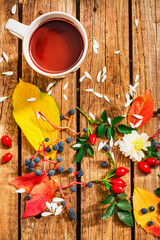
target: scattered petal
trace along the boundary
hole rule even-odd
[[[138,25],[138,19],[135,19],[135,24],[137,28]]]
[[[134,85],[134,90],[139,84],[137,81]]]
[[[46,94],[51,95],[52,94],[52,90],[51,90]]]
[[[61,213],[63,209],[62,206],[59,206],[56,210],[54,214],[55,216]]]
[[[60,198],[54,198],[51,200],[55,203],[64,201],[64,199]]]
[[[86,75],[82,76],[79,80],[79,82],[82,82],[84,80],[85,76]]]
[[[0,64],[3,60],[3,57],[0,58]]]
[[[3,56],[7,63],[8,63],[8,57],[6,53],[5,52],[1,53],[3,54]]]
[[[21,188],[17,190],[16,193],[24,193],[25,191],[25,189],[23,188]]]
[[[2,102],[9,97],[7,96],[3,97],[0,97],[0,102]]]
[[[89,115],[94,121],[95,119],[94,115],[90,112],[89,111]]]
[[[115,161],[114,153],[110,152],[110,153],[112,157],[113,161]]]
[[[84,73],[85,75],[88,79],[92,79],[90,75],[86,70]]]
[[[16,13],[16,4],[12,7],[11,12],[13,15]]]
[[[41,119],[40,118],[40,115],[38,111],[36,113],[37,120]]]
[[[143,119],[143,116],[135,114],[133,116],[138,119]]]
[[[53,210],[51,210],[53,213],[58,206],[57,203],[51,202],[51,209]]]
[[[12,71],[8,71],[6,72],[2,72],[3,75],[8,75],[9,76],[13,75],[13,72]]]
[[[111,125],[111,118],[108,117],[107,120],[110,125]]]
[[[135,125],[134,124],[130,122],[131,123],[129,123],[132,128],[135,128]]]
[[[110,102],[107,96],[108,95],[104,95],[104,99],[109,103]]]
[[[66,90],[68,86],[68,82],[64,85],[63,90]]]
[[[94,39],[93,40],[93,45],[97,48],[99,48],[99,46],[98,42]]]
[[[97,53],[98,55],[98,51],[96,47],[94,46],[96,45],[93,45],[93,49],[96,55]]]
[[[36,98],[32,97],[34,98],[31,98],[27,99],[27,101],[32,102],[36,101]]]
[[[68,100],[68,99],[66,95],[64,93],[63,97],[67,102]]]
[[[100,82],[102,73],[102,69],[97,75],[97,82]]]
[[[139,78],[139,75],[136,75],[135,80],[135,82],[137,82]]]
[[[79,143],[75,144],[71,147],[81,147],[81,144]]]
[[[40,216],[45,217],[53,214],[50,212],[44,212],[40,214],[42,215]]]
[[[110,147],[113,147],[113,138],[112,135],[109,143]]]
[[[84,91],[89,92],[93,92],[95,90],[93,89],[87,89]]]
[[[48,202],[46,202],[46,207],[51,211],[52,211],[51,208],[51,204]]]
[[[106,140],[103,144],[102,140],[99,144],[98,149],[99,152],[106,144]]]
[[[129,100],[125,105],[125,107],[127,107],[131,104],[133,100]]]
[[[129,94],[127,92],[126,97],[127,103],[130,99]]]
[[[119,54],[121,52],[119,51],[115,51],[114,54]]]
[[[97,92],[93,92],[94,95],[100,98],[104,97],[103,96],[103,95]]]
[[[118,146],[119,144],[120,139],[118,140],[114,143],[114,146]]]
[[[103,83],[106,79],[106,77],[108,76],[104,75],[101,82]]]
[[[138,128],[141,124],[143,120],[138,121],[135,125],[135,128]]]
[[[106,71],[106,67],[105,65],[102,71],[103,72],[102,75],[103,77],[105,75],[107,70]]]
[[[46,120],[41,114],[40,116],[45,122]]]
[[[49,83],[49,85],[47,87],[46,91],[48,92],[55,84],[55,82],[51,82],[53,83]]]

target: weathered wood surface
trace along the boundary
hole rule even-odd
[[[125,114],[128,110],[124,108],[125,98],[125,94],[128,90],[129,83],[134,81],[136,74],[140,75],[140,84],[137,90],[137,95],[141,94],[150,89],[153,91],[155,109],[160,106],[160,97],[158,93],[160,86],[160,0],[149,0],[144,1],[132,0],[99,0],[95,1],[91,0],[19,0],[19,9],[13,17],[9,11],[16,1],[8,1],[0,0],[1,5],[0,16],[1,22],[0,45],[1,53],[4,51],[9,55],[9,64],[1,63],[1,72],[5,70],[13,70],[15,74],[11,77],[7,77],[1,76],[0,87],[0,96],[11,95],[18,81],[18,77],[22,77],[24,81],[36,84],[44,93],[48,84],[52,80],[36,73],[29,67],[21,52],[21,43],[13,36],[3,29],[8,18],[12,17],[28,25],[37,17],[41,14],[52,11],[64,11],[78,17],[85,28],[89,39],[89,46],[87,56],[78,73],[70,74],[67,78],[58,81],[57,85],[53,89],[52,95],[55,99],[57,103],[61,113],[66,114],[70,108],[74,108],[79,105],[87,114],[91,112],[98,118],[104,109],[106,109],[109,117],[113,118],[119,114]],[[16,240],[20,239],[27,240],[34,239],[39,240],[43,239],[56,240],[61,240],[65,239],[72,240],[96,240],[139,239],[143,240],[156,239],[155,237],[146,234],[145,231],[136,225],[134,229],[125,226],[115,217],[103,221],[99,219],[105,211],[105,208],[98,203],[106,196],[105,189],[96,185],[91,189],[80,188],[78,193],[73,195],[71,199],[70,206],[77,210],[78,218],[71,222],[65,212],[57,217],[50,217],[38,219],[33,218],[22,220],[20,218],[24,211],[24,194],[18,202],[18,196],[12,192],[15,190],[6,183],[13,179],[19,174],[24,174],[26,171],[24,164],[26,158],[33,155],[35,151],[30,145],[22,133],[18,132],[18,128],[12,117],[12,100],[10,98],[3,103],[0,103],[0,131],[1,135],[8,134],[12,136],[13,144],[11,151],[15,158],[9,163],[0,167],[0,221],[1,225],[0,232],[0,239],[5,240],[13,239]],[[94,160],[88,157],[83,159],[81,166],[75,166],[75,164],[71,164],[75,153],[72,149],[66,148],[63,154],[63,166],[67,168],[72,165],[75,169],[80,167],[86,172],[81,180],[86,182],[95,179],[101,179],[105,174],[105,170],[100,167],[101,160],[106,160],[106,156],[100,152],[95,153]],[[134,176],[137,186],[144,188],[153,193],[155,188],[158,187],[158,179],[155,174],[159,172],[159,169],[153,169],[151,175],[146,177],[139,172],[136,165],[131,166],[130,161],[123,157],[115,148],[114,153],[119,166],[122,165],[130,169],[130,173],[123,178],[127,183],[126,191],[129,197],[132,193],[131,176]],[[159,120],[156,116],[142,128],[142,131],[147,131],[148,135],[153,134],[160,129]],[[89,93],[82,91],[88,88],[93,88],[109,97],[111,104],[110,106],[104,99],[100,99]],[[96,81],[97,73],[106,65],[107,69],[107,81],[101,84]],[[83,116],[77,114],[78,122],[75,115],[72,125],[73,128],[78,129],[84,127],[86,121]],[[78,83],[79,75],[82,76],[84,71],[88,71],[93,79],[93,83],[87,78],[80,84]],[[96,55],[92,49],[92,36],[100,43],[99,53]],[[66,82],[69,82],[69,87],[64,91],[69,99],[68,103],[63,98],[63,87]],[[8,150],[0,145],[0,151],[2,156]],[[71,180],[65,175],[61,180],[66,183]],[[116,55],[113,53],[120,49],[120,54]],[[69,135],[63,132],[62,137],[65,138]],[[135,19],[138,19],[138,27],[135,26]],[[120,99],[116,97],[116,93],[120,94]],[[98,144],[95,145],[96,151]]]

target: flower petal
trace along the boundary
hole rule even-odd
[[[133,114],[134,117],[138,119],[143,119],[143,116],[137,114]]]
[[[141,124],[143,120],[143,119],[139,121],[135,124],[135,128],[138,128]]]
[[[107,96],[108,95],[104,95],[104,99],[109,103],[110,102]]]
[[[40,214],[42,215],[40,216],[44,217],[52,215],[52,213],[50,212],[44,212]]]
[[[7,96],[3,97],[0,97],[0,102],[2,102],[9,97]]]
[[[6,75],[9,76],[13,75],[13,71],[8,71],[6,72],[2,72],[2,75]]]
[[[3,60],[3,57],[0,58],[0,64]]]
[[[87,89],[84,91],[89,92],[93,92],[95,90],[93,89]]]
[[[113,139],[112,135],[109,143],[109,144],[112,149],[113,146]]]
[[[111,125],[111,118],[108,117],[107,120],[110,125]]]
[[[83,76],[79,79],[79,82],[82,82],[86,76],[85,75]]]
[[[81,144],[79,143],[72,145],[72,147],[81,147]]]
[[[101,81],[102,83],[106,80],[107,76],[105,75],[104,75]]]
[[[85,75],[88,79],[92,79],[90,75],[86,70],[84,73]]]
[[[64,201],[64,199],[60,198],[54,198],[51,200],[55,203]]]
[[[17,190],[16,193],[24,193],[25,191],[25,189],[23,188],[21,188]]]
[[[94,121],[95,119],[94,115],[90,112],[89,111],[89,115]]]
[[[93,45],[97,48],[99,48],[99,46],[98,42],[94,39],[93,40]]]
[[[66,95],[67,94],[63,94],[63,98],[67,101],[68,101],[68,99]]]
[[[51,204],[48,202],[46,202],[46,207],[51,211],[52,211],[51,208]]]
[[[36,101],[36,98],[33,97],[26,100],[29,102],[33,102]]]
[[[68,86],[68,82],[64,85],[63,90],[66,90]]]
[[[121,52],[119,51],[115,51],[114,54],[119,54]]]
[[[135,24],[137,28],[138,26],[138,19],[135,19]]]
[[[103,72],[102,75],[103,77],[105,75],[107,70],[106,71],[106,67],[105,65],[102,71]]]
[[[2,53],[4,58],[7,63],[8,61],[8,57],[6,53],[4,52]]]
[[[52,94],[52,90],[51,90],[46,94],[51,95]]]
[[[102,73],[102,69],[97,75],[97,82],[100,82]]]
[[[16,13],[16,4],[12,7],[11,12],[13,15]]]
[[[48,92],[55,84],[55,82],[51,82],[53,83],[49,83],[49,85],[47,87],[46,91]]]
[[[103,95],[97,92],[93,92],[94,95],[100,98],[104,97],[103,96]]]
[[[139,75],[136,75],[135,80],[135,82],[137,82],[139,78]]]
[[[96,47],[94,46],[96,45],[93,45],[93,49],[96,55],[97,53],[98,55],[98,51]]]

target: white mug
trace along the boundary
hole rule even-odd
[[[32,68],[37,72],[48,77],[55,78],[61,78],[65,77],[68,73],[74,72],[79,68],[85,57],[87,52],[88,44],[88,40],[86,32],[84,28],[80,22],[75,18],[69,14],[62,12],[51,12],[44,14],[37,18],[28,26],[18,22],[17,21],[13,19],[9,19],[5,26],[6,29],[11,33],[19,38],[23,40],[23,52],[26,59],[26,60],[30,66]],[[43,71],[36,66],[33,62],[30,56],[29,51],[29,45],[30,39],[34,31],[44,22],[50,19],[54,19],[55,18],[66,19],[75,25],[79,31],[83,39],[84,45],[84,50],[81,57],[77,63],[72,67],[64,72],[60,73],[48,73]]]

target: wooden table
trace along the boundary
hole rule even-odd
[[[14,0],[7,1],[1,0],[0,17],[1,29],[0,34],[1,52],[5,51],[9,57],[9,63],[1,62],[1,71],[13,70],[14,75],[10,77],[6,76],[0,76],[0,96],[11,95],[20,78],[26,81],[37,85],[42,91],[46,91],[47,86],[51,80],[34,72],[25,61],[22,51],[22,42],[8,32],[4,28],[6,22],[11,17],[25,24],[29,24],[41,14],[52,11],[64,11],[78,18],[85,27],[89,41],[89,46],[87,56],[80,70],[75,73],[68,75],[64,80],[59,80],[53,91],[52,95],[57,102],[60,112],[66,114],[70,108],[78,106],[87,113],[93,112],[98,118],[105,108],[111,118],[124,113],[128,110],[124,107],[125,95],[128,91],[128,85],[133,83],[136,75],[140,74],[140,84],[136,91],[138,96],[151,88],[153,94],[155,110],[160,106],[160,97],[159,93],[160,85],[160,0],[144,0],[78,0],[19,0],[17,13],[12,17],[10,11],[15,2]],[[11,151],[14,156],[13,160],[7,164],[0,166],[0,239],[5,240],[11,239],[36,240],[46,239],[55,240],[73,240],[80,239],[85,240],[138,239],[149,240],[156,239],[135,224],[135,228],[131,228],[124,225],[115,217],[105,220],[100,219],[106,209],[98,203],[106,196],[105,188],[95,185],[90,191],[78,188],[78,192],[71,199],[70,204],[77,212],[78,218],[71,222],[65,213],[58,216],[38,219],[32,218],[21,220],[24,209],[24,197],[13,193],[15,189],[7,184],[17,176],[25,173],[24,160],[35,152],[14,121],[12,113],[12,100],[11,98],[0,104],[0,130],[1,136],[6,133],[12,137],[13,143]],[[133,191],[133,176],[135,179],[137,186],[145,189],[153,193],[158,186],[158,168],[153,170],[151,174],[146,176],[139,172],[138,168],[118,152],[114,151],[118,165],[124,166],[130,169],[130,173],[123,178],[127,183],[126,191],[129,197]],[[105,170],[100,167],[101,161],[106,159],[105,153],[96,151],[94,159],[87,157],[77,166],[71,163],[75,155],[75,151],[70,148],[66,148],[63,155],[65,169],[72,165],[76,169],[85,169],[85,174],[82,180],[86,182],[90,180],[104,176]],[[156,116],[140,130],[152,135],[157,132],[160,126]],[[108,96],[111,102],[110,106],[106,101],[83,91],[88,88],[93,88],[97,91]],[[73,128],[78,129],[87,124],[83,116],[77,113],[72,123]],[[96,78],[97,74],[106,64],[107,70],[107,81],[102,84],[97,83]],[[92,36],[99,42],[100,47],[97,56],[92,49]],[[93,83],[87,79],[80,84],[79,79],[87,70],[93,78]],[[65,92],[70,101],[68,103],[62,97],[64,93],[62,88],[67,81],[69,85]],[[1,156],[7,151],[1,144],[0,148]],[[61,181],[68,182],[68,177],[64,176]],[[135,25],[135,19],[138,19],[138,26]],[[116,97],[116,93],[120,94],[120,99]],[[67,137],[68,133],[63,133],[63,137]],[[120,49],[120,54],[113,53]],[[94,148],[97,149],[98,143]]]

